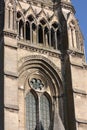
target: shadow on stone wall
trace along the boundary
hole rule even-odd
[[[4,24],[4,0],[0,0],[0,130],[4,130],[4,38],[3,34]]]

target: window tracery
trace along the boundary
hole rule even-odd
[[[26,104],[26,130],[30,130],[32,129],[37,130],[35,129],[42,130],[48,130],[50,129],[51,115],[51,106],[52,108],[50,101],[50,100],[47,96],[47,95],[43,93],[37,97],[37,95],[36,97],[32,91],[30,91],[26,96],[25,100]]]
[[[27,92],[25,89],[25,106],[26,104],[25,111],[26,122],[25,124],[26,130],[32,130],[30,129],[37,130],[49,130],[51,126],[51,122],[52,118],[51,120],[52,104],[52,99],[50,95],[48,94],[47,89],[47,82],[45,78],[41,75],[34,74],[30,76],[27,81],[28,81],[27,84],[28,82],[28,87]]]
[[[44,84],[43,83],[40,79],[32,78],[30,82],[31,87],[35,89],[36,90],[42,90],[44,88]]]
[[[14,6],[12,1],[9,1],[7,4],[7,9],[6,7],[7,11],[6,9],[7,13],[8,25],[9,26],[6,28],[11,29],[13,30],[15,26],[14,22],[15,24],[15,19],[14,21],[15,17],[15,13]]]
[[[68,24],[68,36],[69,44],[69,48],[72,49],[79,50],[77,51],[83,52],[83,47],[82,42],[83,44],[82,35],[79,28],[77,21],[73,20],[71,20]]]
[[[71,41],[71,48],[77,48],[76,37],[76,32],[75,25],[74,21],[71,21],[69,24],[69,31],[70,35],[69,33],[70,37],[69,35],[69,41]]]
[[[51,25],[50,20],[49,22],[50,18],[48,21],[48,17],[47,19],[43,18],[43,15],[42,18],[39,18],[40,17],[42,17],[38,15],[38,17],[36,16],[34,16],[31,14],[30,13],[28,17],[27,15],[27,19],[25,21],[27,22],[21,23],[22,25],[21,24],[22,30],[22,34],[23,36],[20,35],[20,31],[18,32],[19,36],[20,41],[21,40],[25,40],[30,43],[32,44],[36,44],[49,48],[47,47],[51,48],[50,47],[54,49],[58,50],[59,42],[58,44],[59,40],[60,31],[59,29],[59,25],[57,21],[55,22]],[[18,19],[22,18],[20,14],[19,12],[17,15],[17,19]],[[22,19],[20,20],[24,21]],[[34,17],[36,17],[38,18],[36,18]],[[19,27],[20,29],[20,26]]]

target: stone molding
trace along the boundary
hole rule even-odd
[[[84,91],[80,89],[74,88],[73,91],[75,94],[79,94],[85,96],[87,96],[87,95],[86,91]]]
[[[56,72],[59,73],[57,72],[61,73],[61,70],[51,61],[47,58],[43,56],[39,55],[32,55],[30,56],[24,57],[19,60],[19,64],[21,61],[22,64],[28,61],[34,60],[41,60],[42,62],[42,60],[46,62],[54,69],[55,69]],[[35,61],[33,61],[33,62],[34,62]]]
[[[87,65],[84,65],[82,61],[82,64],[78,64],[73,62],[70,64],[75,67],[79,67],[78,68],[87,70]]]
[[[4,29],[4,35],[9,37],[17,39],[17,34],[16,33],[9,31],[5,31]]]
[[[4,107],[6,109],[13,112],[14,111],[19,111],[19,107],[16,105],[5,104]]]
[[[4,45],[7,47],[9,47],[13,49],[17,50],[17,46],[11,45],[9,45],[5,43]]]
[[[18,48],[22,49],[33,52],[38,52],[39,53],[48,55],[54,57],[59,58],[61,54],[59,51],[53,50],[49,48],[50,49],[40,47],[38,44],[36,46],[32,45],[25,44],[21,43],[18,42]]]
[[[78,50],[73,49],[71,50],[67,50],[67,53],[72,56],[75,57],[83,58],[84,54],[84,53]]]
[[[77,123],[82,124],[86,124],[87,126],[87,120],[82,119],[78,118],[76,120]]]
[[[18,72],[19,73],[19,77],[23,74],[28,72],[29,68],[32,69],[32,68],[35,69],[39,69],[39,72],[41,69],[41,73],[45,73],[43,74],[48,75],[49,78],[53,80],[52,83],[53,81],[53,86],[57,85],[55,86],[59,87],[60,92],[60,96],[63,92],[62,77],[61,70],[51,61],[47,58],[43,56],[39,55],[30,55],[32,56],[27,56],[20,59],[18,63],[19,64],[20,64]]]
[[[8,71],[5,70],[4,73],[4,75],[15,78],[18,78],[18,75],[15,73]]]

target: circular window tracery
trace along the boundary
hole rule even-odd
[[[39,91],[44,89],[45,86],[42,80],[38,78],[32,78],[29,82],[30,86],[34,89],[37,90],[39,90]]]

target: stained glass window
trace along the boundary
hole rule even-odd
[[[40,99],[40,107],[41,121],[41,130],[49,130],[50,122],[50,104],[48,98],[44,95],[42,95]]]
[[[27,94],[26,99],[26,130],[35,130],[36,128],[36,101],[34,96],[31,92]]]
[[[36,90],[36,94],[39,95],[37,97],[39,98],[36,98],[32,92],[29,92],[26,96],[26,130],[49,130],[50,128],[50,108],[51,110],[50,103],[48,97],[44,94],[37,94],[38,93]],[[38,80],[40,81],[33,79],[35,80],[31,80],[35,83],[37,83],[41,84],[41,80]]]

